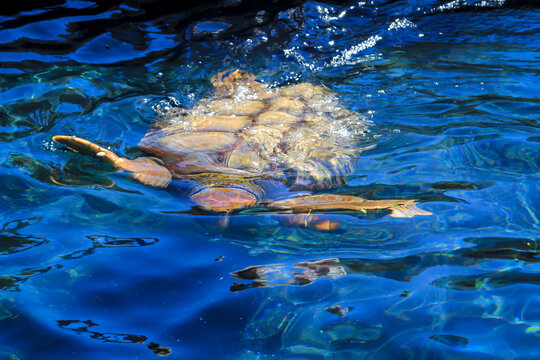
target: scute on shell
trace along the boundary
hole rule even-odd
[[[188,123],[183,125],[178,129],[182,130],[186,130],[189,128],[195,131],[205,131],[228,132],[236,132],[247,126],[251,121],[250,117],[246,116],[197,116],[190,115],[183,120]]]
[[[149,153],[162,159],[167,167],[179,176],[190,173],[200,165],[201,169],[209,169],[226,174],[234,170],[268,174],[269,170],[280,174],[285,171],[296,175],[297,183],[310,183],[313,189],[322,189],[337,186],[335,178],[350,174],[359,152],[354,136],[366,131],[369,124],[362,118],[344,108],[331,91],[323,87],[307,83],[296,84],[272,89],[256,80],[253,75],[236,71],[217,74],[212,80],[215,88],[215,96],[202,100],[191,109],[179,111],[175,109],[164,115],[159,129],[150,130],[139,146]]]
[[[237,140],[237,136],[227,132],[221,132],[214,131],[210,132],[199,132],[175,133],[164,137],[157,140],[157,144],[171,152],[181,153],[184,152],[207,152],[226,151],[231,150]]]
[[[258,100],[248,100],[236,101],[233,99],[219,99],[200,104],[195,110],[204,113],[214,114],[221,115],[226,115],[249,116],[254,114],[260,111],[265,107],[265,102]]]

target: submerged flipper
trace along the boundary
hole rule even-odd
[[[337,232],[342,231],[342,227],[340,222],[323,214],[276,214],[272,217],[277,220],[280,224],[284,226],[304,228],[325,232]]]
[[[155,160],[149,157],[142,157],[131,160],[126,158],[120,157],[113,152],[96,144],[84,139],[72,136],[54,136],[53,140],[62,144],[74,151],[82,154],[95,156],[100,158],[114,167],[119,170],[124,170],[132,173],[134,178],[144,184],[160,188],[167,187],[173,177],[167,168],[161,165]]]
[[[376,210],[389,209],[392,217],[405,218],[413,217],[417,215],[431,215],[432,213],[416,207],[417,202],[413,200],[399,199],[375,200],[367,200],[360,197],[343,195],[327,194],[322,194],[318,195],[311,195],[298,197],[274,202],[267,204],[268,208],[282,210],[288,210],[294,213],[305,213],[309,214],[311,211],[330,210],[349,210],[358,211],[364,213],[368,210]]]

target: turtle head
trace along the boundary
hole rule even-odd
[[[192,195],[191,198],[197,205],[204,210],[217,213],[229,213],[233,211],[248,208],[255,206],[258,200],[255,194],[243,188],[237,187],[226,187],[208,186],[210,187],[205,187]]]
[[[232,69],[225,71],[221,72],[213,76],[210,81],[214,87],[215,91],[219,93],[229,93],[233,90],[240,85],[251,86],[258,84],[254,75],[248,72],[243,72],[237,69]]]

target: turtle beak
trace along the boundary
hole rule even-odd
[[[257,199],[254,194],[244,189],[232,187],[231,188],[223,187],[207,187],[197,192],[191,196],[191,199],[200,207],[204,210],[217,213],[229,213],[236,210],[239,210],[255,206]]]

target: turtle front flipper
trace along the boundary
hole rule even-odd
[[[167,187],[172,178],[170,171],[165,167],[157,163],[154,159],[147,157],[141,157],[133,160],[121,157],[109,150],[87,140],[73,136],[67,136],[59,135],[53,137],[53,140],[66,146],[70,149],[81,154],[96,156],[102,159],[117,169],[124,170],[132,173],[134,178],[144,184],[160,188]]]
[[[369,200],[354,196],[329,194],[314,195],[302,196],[278,201],[267,204],[268,208],[282,210],[288,210],[294,213],[301,213],[308,214],[312,211],[331,210],[349,210],[358,211],[364,213],[368,210],[378,210],[389,209],[391,212],[390,216],[400,218],[409,218],[418,215],[431,215],[432,213],[421,209],[416,206],[417,202],[413,200],[401,199]]]

